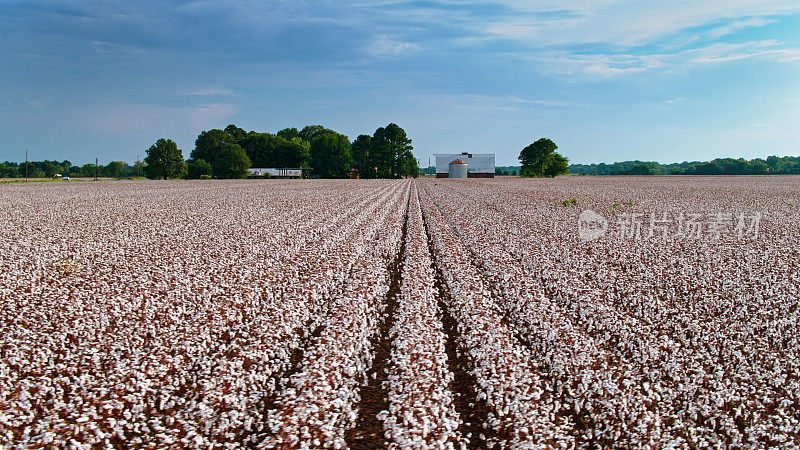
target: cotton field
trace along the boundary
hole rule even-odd
[[[550,179],[282,180],[32,183],[0,186],[0,448],[56,447],[311,448],[798,448],[800,440],[800,177],[574,177]]]

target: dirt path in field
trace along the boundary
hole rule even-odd
[[[467,449],[481,449],[490,448],[488,442],[496,441],[497,435],[496,431],[490,427],[483,428],[488,422],[489,409],[484,400],[478,400],[476,391],[477,379],[469,370],[474,365],[466,353],[459,348],[460,342],[460,334],[457,326],[457,322],[453,317],[448,306],[451,302],[451,295],[442,273],[437,264],[432,240],[428,231],[428,225],[423,216],[423,226],[428,237],[428,246],[432,262],[431,266],[435,273],[435,286],[437,294],[437,302],[442,315],[443,330],[447,336],[446,343],[446,351],[448,358],[448,366],[454,377],[450,387],[454,395],[454,406],[462,421],[458,431],[468,440]],[[420,196],[420,203],[424,202]]]
[[[387,447],[387,441],[384,435],[383,423],[377,416],[381,411],[389,409],[388,393],[382,384],[387,380],[391,355],[392,342],[391,329],[394,323],[394,316],[402,283],[403,269],[406,253],[407,228],[409,209],[407,204],[405,218],[403,222],[400,250],[388,267],[390,278],[389,290],[386,296],[382,320],[379,326],[379,332],[372,340],[372,346],[375,355],[372,366],[367,375],[369,384],[362,386],[360,393],[361,400],[358,405],[358,417],[356,426],[346,432],[345,439],[349,448],[368,450],[383,448]]]

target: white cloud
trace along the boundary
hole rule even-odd
[[[761,27],[770,24],[775,23],[775,20],[771,20],[763,18],[748,18],[750,19],[737,20],[725,25],[714,28],[706,33],[704,34],[708,37],[713,39],[722,37],[739,31],[743,29]]]
[[[718,43],[707,47],[683,52],[683,55],[689,56],[688,63],[698,63],[702,64],[719,63],[755,58],[769,59],[774,61],[783,62],[800,60],[800,49],[792,48],[774,48],[781,43],[774,41],[754,41],[749,43],[733,44]]]
[[[400,55],[416,51],[421,48],[417,45],[412,43],[395,40],[386,35],[379,35],[374,37],[372,41],[365,48],[366,53],[372,56],[379,57]]]
[[[479,31],[490,36],[526,41],[540,45],[557,45],[583,43],[599,43],[623,46],[646,45],[662,37],[682,31],[726,21],[735,22],[718,28],[715,34],[719,37],[742,28],[765,25],[771,16],[800,13],[800,4],[794,1],[780,0],[740,0],[683,2],[677,5],[674,1],[658,0],[643,2],[628,0],[615,0],[599,1],[583,0],[562,3],[558,6],[573,13],[550,16],[544,13],[553,9],[552,3],[507,1],[501,2],[518,13],[487,23],[476,25]]]
[[[400,12],[391,8],[384,9],[373,3],[369,10],[384,20],[396,19],[405,24],[439,26],[441,17],[454,18],[449,25],[462,32],[442,37],[446,44],[463,48],[487,48],[486,43],[503,40],[514,41],[513,50],[506,50],[509,57],[529,59],[536,62],[543,72],[609,76],[650,72],[694,65],[719,63],[758,58],[775,63],[797,60],[800,49],[793,44],[773,41],[730,42],[730,36],[742,30],[761,27],[777,22],[781,16],[800,14],[800,2],[784,0],[739,0],[684,2],[676,3],[672,0],[653,0],[646,2],[627,0],[573,0],[556,4],[548,0],[517,1],[513,0],[497,0],[491,14],[483,16],[478,11],[485,11],[488,5],[480,0],[470,0],[458,2],[444,0],[424,6],[403,8]],[[417,45],[392,40],[386,35],[379,35],[369,46],[367,52],[374,56],[395,55],[418,49]]]
[[[565,51],[553,51],[543,53],[529,58],[541,71],[562,74],[584,74],[608,76],[643,72],[657,68],[664,67],[663,55],[602,54],[593,54],[589,55],[575,54]]]
[[[776,62],[800,61],[800,49],[780,47],[781,42],[772,40],[740,43],[717,43],[698,48],[671,53],[661,53],[641,55],[633,54],[575,54],[568,51],[556,51],[544,52],[527,58],[543,71],[560,74],[583,74],[609,76],[638,73],[656,70],[665,70],[691,66],[723,63],[748,59],[761,59]]]

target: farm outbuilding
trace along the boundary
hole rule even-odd
[[[436,178],[446,178],[450,177],[450,163],[458,160],[466,164],[467,178],[493,178],[495,173],[495,154],[476,154],[464,152],[453,154],[435,154],[436,162]]]
[[[301,178],[310,170],[306,168],[252,168],[248,169],[250,177],[265,177],[268,175],[273,178]]]

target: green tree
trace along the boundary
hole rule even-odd
[[[144,163],[137,160],[133,165],[128,167],[126,172],[127,176],[134,177],[139,177],[143,176],[145,172],[144,169]]]
[[[302,129],[299,133],[299,137],[304,140],[310,143],[317,135],[327,132],[334,132],[320,125],[308,125]]]
[[[99,171],[96,172],[96,167],[94,163],[86,163],[88,164],[84,164],[81,168],[81,176],[84,177],[94,177],[97,172],[98,176],[99,176]]]
[[[391,122],[387,127],[378,128],[373,135],[371,142],[371,159],[375,166],[378,167],[376,176],[379,178],[397,178],[405,176],[416,176],[407,172],[417,165],[416,161],[412,164],[410,160],[414,159],[412,152],[411,139],[407,137],[406,133],[401,127]],[[418,174],[418,167],[415,173]]]
[[[45,160],[41,163],[40,168],[46,178],[52,178],[56,174],[59,167],[51,163],[50,161]]]
[[[239,128],[232,124],[231,124],[226,127],[224,131],[232,137],[235,143],[241,146],[242,142],[248,133],[243,129]]]
[[[637,164],[632,167],[626,170],[620,172],[619,174],[624,175],[652,175],[653,173],[652,169],[648,165],[644,164]]]
[[[524,148],[519,155],[519,159],[522,163],[520,174],[527,177],[553,177],[569,172],[568,159],[555,152],[558,147],[553,141],[547,138],[541,138]]]
[[[253,167],[265,168],[276,167],[275,160],[275,156],[279,145],[279,141],[284,141],[286,140],[267,133],[250,132],[243,140],[241,145],[250,160]]]
[[[185,174],[186,170],[186,166],[183,160],[182,152],[177,146],[175,142],[170,139],[162,139],[159,140],[147,150],[147,156],[144,161],[146,165],[145,172],[148,178],[153,179],[182,178]]]
[[[756,159],[750,162],[750,174],[762,175],[766,174],[770,172],[770,168],[768,164],[762,159]]]
[[[351,152],[353,159],[354,168],[358,170],[360,178],[365,178],[367,179],[376,178],[376,168],[372,160],[371,147],[372,136],[362,134],[357,137],[351,145]]]
[[[768,157],[766,161],[770,169],[770,172],[778,172],[784,170],[787,166],[792,164],[784,158],[781,158],[773,155]]]
[[[216,129],[206,131],[202,131],[195,142],[195,148],[190,155],[191,159],[202,159],[208,162],[213,166],[220,150],[225,143],[236,144],[235,139],[224,130]]]
[[[268,167],[285,168],[308,167],[309,159],[309,152],[310,144],[297,137],[288,140],[268,133],[262,133],[250,132],[244,140],[242,145],[251,161],[253,167],[270,168]]]
[[[298,137],[289,140],[281,139],[275,154],[275,164],[277,167],[296,168],[305,168],[309,167],[310,157],[310,143]]]
[[[20,177],[37,178],[41,178],[45,176],[44,172],[34,162],[20,163],[19,168]]]
[[[541,138],[524,148],[519,155],[519,159],[521,162],[521,172],[522,176],[535,177],[543,177],[547,163],[548,157],[556,151],[557,145],[551,140],[547,138]]]
[[[61,168],[60,166],[59,172],[63,175],[68,175],[70,172],[72,165],[72,164],[69,160],[65,160],[60,163]]]
[[[244,150],[240,146],[230,142],[223,142],[215,154],[215,159],[211,164],[213,173],[217,178],[230,179],[246,178],[248,174],[248,170],[251,166],[251,162]]]
[[[277,132],[277,136],[285,139],[289,141],[296,138],[300,138],[299,132],[297,128],[291,127],[293,128],[286,128],[281,130]]]
[[[400,161],[399,172],[400,177],[409,177],[416,178],[420,175],[420,170],[416,159],[410,151],[403,153]]]
[[[718,175],[722,173],[722,171],[718,165],[713,162],[709,162],[701,164],[694,167],[694,174],[699,175]]]
[[[110,161],[102,170],[103,176],[108,177],[119,178],[124,176],[126,169],[127,164],[122,161]]]
[[[202,175],[212,176],[213,174],[212,166],[204,160],[200,159],[196,160],[192,159],[187,162],[187,179],[200,179]]]
[[[243,145],[247,140],[249,135],[243,136],[243,130],[231,125],[224,130],[214,129],[201,132],[195,143],[195,148],[190,155],[192,159],[197,160],[202,159],[211,165],[214,176],[218,178],[243,178],[247,176],[247,170],[251,165],[251,161],[242,147],[236,143],[238,138]]]
[[[329,131],[315,135],[310,144],[311,164],[314,174],[318,175],[324,178],[348,178],[352,164],[352,159],[350,151],[350,143],[348,137],[337,133]]]

